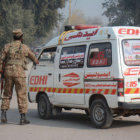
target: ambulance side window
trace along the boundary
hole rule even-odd
[[[111,66],[112,62],[112,50],[111,43],[98,43],[96,44],[91,44],[89,49],[88,60],[87,66],[90,67],[100,67]]]
[[[39,65],[42,66],[53,66],[54,65],[54,61],[56,49],[56,47],[52,48],[44,49],[39,57]]]
[[[76,46],[66,47],[62,48],[60,59],[60,61],[59,65],[60,69],[76,68],[82,68],[84,66],[84,62],[86,47],[85,45],[80,45],[82,46]]]

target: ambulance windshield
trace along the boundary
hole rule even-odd
[[[140,64],[140,40],[123,40],[122,45],[123,43],[123,48],[124,58],[125,64],[131,66],[139,66]]]

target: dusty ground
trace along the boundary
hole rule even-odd
[[[138,116],[130,117],[126,118],[120,117],[116,119],[113,123],[112,127],[108,129],[97,129],[92,126],[89,119],[85,114],[84,111],[75,110],[69,111],[65,111],[60,115],[57,116],[51,120],[43,120],[38,117],[37,109],[36,104],[33,104],[29,103],[28,119],[31,121],[31,124],[22,126],[18,125],[19,120],[20,116],[19,116],[17,108],[16,97],[14,96],[11,103],[11,108],[8,112],[8,124],[2,125],[4,124],[0,124],[0,140],[140,140],[140,117]]]

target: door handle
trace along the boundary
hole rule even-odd
[[[48,73],[49,76],[53,75],[51,74],[53,73]]]
[[[61,80],[61,74],[59,72],[59,83]]]
[[[140,82],[140,78],[138,78],[138,82]]]

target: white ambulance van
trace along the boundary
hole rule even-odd
[[[72,109],[72,108],[85,110],[87,114],[89,113],[91,121],[95,127],[100,128],[107,128],[111,126],[114,117],[121,116],[127,117],[131,115],[140,115],[140,27],[132,27],[128,26],[116,27],[100,27],[76,26],[75,28],[79,30],[72,30],[64,32],[60,36],[53,39],[45,45],[40,54],[39,59],[39,64],[33,67],[29,75],[28,83],[29,99],[30,102],[36,102],[38,105],[38,112],[40,117],[44,119],[51,119],[53,112],[61,112],[62,109]]]

